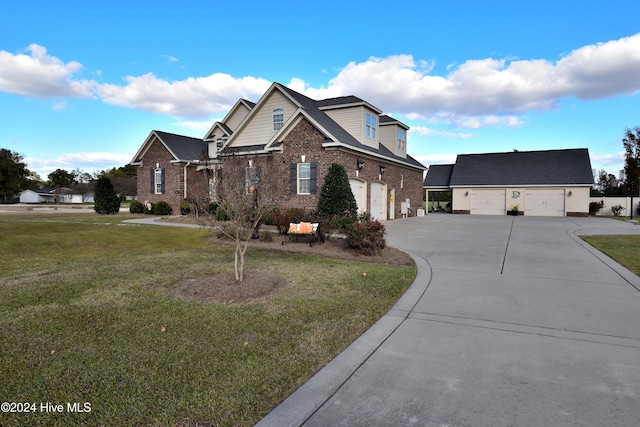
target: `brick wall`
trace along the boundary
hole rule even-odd
[[[183,198],[183,191],[184,183],[183,179],[184,165],[174,165],[170,163],[172,156],[161,143],[156,140],[151,145],[143,157],[141,166],[138,168],[137,181],[137,200],[144,204],[147,201],[154,203],[161,201],[166,201],[172,207],[174,215],[180,212],[179,207],[180,202]],[[150,169],[155,169],[157,165],[165,170],[165,189],[164,194],[155,194],[150,191]]]
[[[407,168],[375,158],[339,150],[326,150],[321,147],[325,137],[308,121],[303,118],[283,141],[283,152],[274,154],[273,170],[283,181],[283,187],[287,189],[283,199],[282,208],[298,207],[309,211],[317,209],[319,195],[327,172],[331,164],[335,162],[344,166],[350,178],[358,178],[367,182],[367,211],[371,210],[371,182],[378,181],[387,185],[387,210],[389,201],[389,192],[395,188],[394,210],[396,218],[400,218],[400,203],[408,197],[411,201],[411,209],[410,216],[415,216],[417,208],[421,208],[423,195],[422,172]],[[184,165],[171,165],[172,156],[160,142],[154,141],[143,157],[142,164],[138,169],[137,188],[137,200],[143,203],[147,201],[154,203],[163,200],[170,204],[175,215],[180,212],[179,206],[184,197]],[[301,155],[305,155],[305,162],[317,164],[317,193],[309,195],[298,195],[289,193],[289,164],[302,162]],[[196,172],[196,165],[188,167],[188,178],[187,197],[208,193],[208,182],[201,172]],[[156,163],[165,170],[165,194],[154,194],[150,192],[150,169],[156,169]],[[265,157],[254,159],[257,165],[264,165]],[[365,161],[362,170],[357,169],[357,160]],[[381,163],[387,168],[384,173],[380,174]]]
[[[375,158],[339,150],[326,150],[321,147],[325,137],[310,123],[304,118],[287,136],[283,142],[283,152],[275,155],[276,173],[286,181],[288,190],[289,174],[289,164],[302,162],[301,155],[305,155],[305,162],[317,164],[317,194],[301,195],[291,194],[287,191],[283,204],[283,208],[297,207],[308,211],[317,209],[319,196],[327,171],[332,163],[338,163],[344,166],[350,178],[358,178],[367,181],[367,205],[366,210],[370,212],[370,185],[372,181],[378,181],[387,184],[387,192],[395,188],[394,210],[396,218],[400,218],[400,203],[408,197],[411,201],[411,216],[415,216],[416,208],[422,208],[423,192],[423,172],[407,168]],[[363,160],[365,164],[362,170],[357,169],[358,159]],[[380,164],[385,164],[386,169],[384,173],[380,174]],[[260,165],[260,158],[255,161]],[[387,207],[389,202],[387,193]]]

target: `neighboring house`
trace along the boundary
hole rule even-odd
[[[435,165],[430,168],[425,178],[424,185],[426,192],[452,191],[452,213],[471,214],[503,215],[515,208],[526,215],[539,216],[588,216],[590,187],[594,184],[588,149],[556,150],[458,155],[454,165]]]
[[[44,189],[25,190],[18,194],[20,203],[55,203],[57,194],[55,188],[42,188]],[[74,192],[70,189],[64,187],[59,195],[59,203],[94,203],[94,196],[92,191],[84,194]]]
[[[404,214],[414,216],[417,208],[421,208],[423,199],[422,178],[425,167],[407,154],[407,136],[408,126],[382,113],[380,109],[355,96],[348,96],[315,101],[278,83],[273,83],[264,95],[255,103],[242,99],[236,103],[222,121],[214,123],[202,140],[153,130],[133,158],[132,164],[139,166],[137,200],[155,202],[162,200],[167,201],[177,213],[180,201],[198,196],[203,188],[207,188],[209,196],[215,201],[215,171],[224,168],[225,156],[243,156],[259,164],[264,158],[273,157],[279,170],[273,171],[289,181],[289,190],[282,207],[296,207],[315,211],[324,177],[331,163],[340,163],[346,168],[359,210],[379,219],[393,219]]]

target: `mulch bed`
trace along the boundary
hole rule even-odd
[[[234,303],[244,303],[257,299],[267,297],[281,287],[286,285],[285,279],[281,277],[264,273],[246,273],[243,282],[236,282],[234,273],[225,273],[217,275],[185,280],[171,287],[170,292],[176,295],[205,302]],[[249,240],[249,247],[284,252],[312,254],[333,258],[364,262],[379,263],[390,265],[413,265],[414,261],[409,255],[395,248],[385,247],[379,255],[373,256],[366,256],[359,250],[350,247],[344,239],[333,238],[321,243],[314,244],[312,248],[307,241],[289,242],[283,245],[283,236],[274,234],[273,241],[267,242],[260,240]],[[212,244],[235,245],[233,241],[212,235],[206,239]]]

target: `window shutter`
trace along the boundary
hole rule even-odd
[[[154,187],[155,181],[155,171],[152,167],[150,170],[150,193],[153,194],[155,193],[155,185]]]
[[[311,163],[310,166],[310,194],[316,194],[317,192],[317,163]]]
[[[165,192],[165,170],[163,167],[161,170],[161,193],[164,194]]]
[[[295,163],[291,163],[290,166],[290,192],[293,194],[297,194],[297,166]]]

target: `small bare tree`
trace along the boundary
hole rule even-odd
[[[273,206],[278,204],[285,193],[286,180],[282,180],[282,173],[277,171],[276,162],[272,156],[260,157],[252,157],[231,155],[223,159],[222,168],[217,171],[213,180],[218,207],[218,213],[222,212],[225,221],[216,219],[216,212],[209,212],[209,206],[200,206],[200,210],[209,213],[201,216],[208,224],[235,242],[234,264],[236,281],[240,282],[244,281],[245,255],[248,245],[249,239],[258,237],[259,226],[264,216]]]

